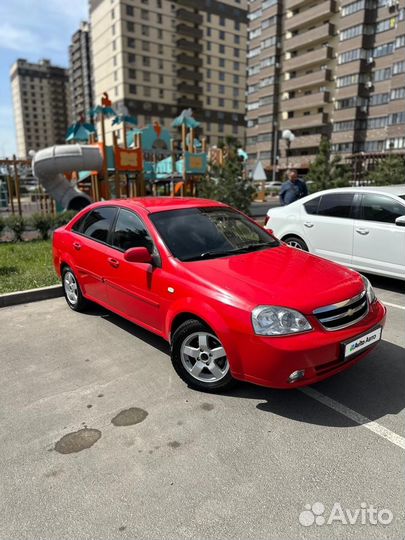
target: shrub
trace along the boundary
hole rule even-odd
[[[56,215],[53,220],[53,228],[57,228],[67,224],[77,213],[77,211],[73,210],[68,210]]]
[[[53,225],[53,217],[49,214],[45,214],[37,213],[32,215],[30,221],[33,227],[38,230],[43,240],[47,240],[49,237],[49,231]]]
[[[18,215],[12,215],[7,218],[6,223],[7,227],[13,231],[14,235],[14,240],[17,241],[22,241],[22,235],[25,229],[25,225],[26,225],[24,218]]]

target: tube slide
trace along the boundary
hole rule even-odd
[[[33,158],[32,165],[33,174],[37,178],[48,194],[54,198],[56,202],[66,210],[80,210],[92,202],[89,196],[81,191],[67,180],[63,173],[78,171],[101,171],[103,159],[98,147],[87,145],[59,145],[43,149],[38,151]]]

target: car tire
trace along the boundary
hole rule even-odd
[[[289,236],[284,239],[285,243],[290,246],[305,251],[309,251],[307,244],[300,237],[296,236]]]
[[[84,311],[89,305],[89,301],[85,299],[83,295],[78,281],[72,269],[68,266],[64,266],[62,273],[62,285],[65,298],[68,305],[72,310],[79,312]]]
[[[181,379],[190,387],[197,390],[211,393],[228,390],[234,386],[236,382],[232,377],[228,360],[224,349],[219,339],[211,329],[198,320],[190,320],[182,323],[173,334],[171,344],[171,358],[174,369]]]

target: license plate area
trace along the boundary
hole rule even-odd
[[[341,346],[342,348],[342,359],[345,360],[352,358],[356,354],[364,351],[368,348],[377,343],[381,340],[382,334],[382,328],[380,326],[376,328],[358,336],[356,338],[342,342]]]

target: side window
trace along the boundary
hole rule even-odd
[[[78,219],[72,227],[72,231],[81,233],[83,223],[86,218],[88,214],[86,213],[79,219]]]
[[[146,247],[151,254],[154,250],[154,245],[150,236],[143,223],[137,215],[130,211],[121,209],[115,225],[112,240],[112,245],[115,247],[124,251],[134,247]]]
[[[322,195],[318,210],[318,215],[326,216],[343,218],[347,218],[351,217],[351,209],[353,201],[354,195],[353,193],[330,193],[332,194]]]
[[[391,198],[387,196],[378,194],[364,194],[362,201],[362,219],[364,220],[390,223],[394,223],[397,217],[405,215],[405,206]]]
[[[108,234],[116,214],[116,208],[112,207],[101,207],[93,210],[86,215],[81,228],[81,233],[95,240],[101,241],[106,243],[108,239]]]
[[[313,215],[317,214],[318,212],[319,200],[320,202],[321,197],[317,197],[305,203],[304,206],[305,209],[308,214]]]

